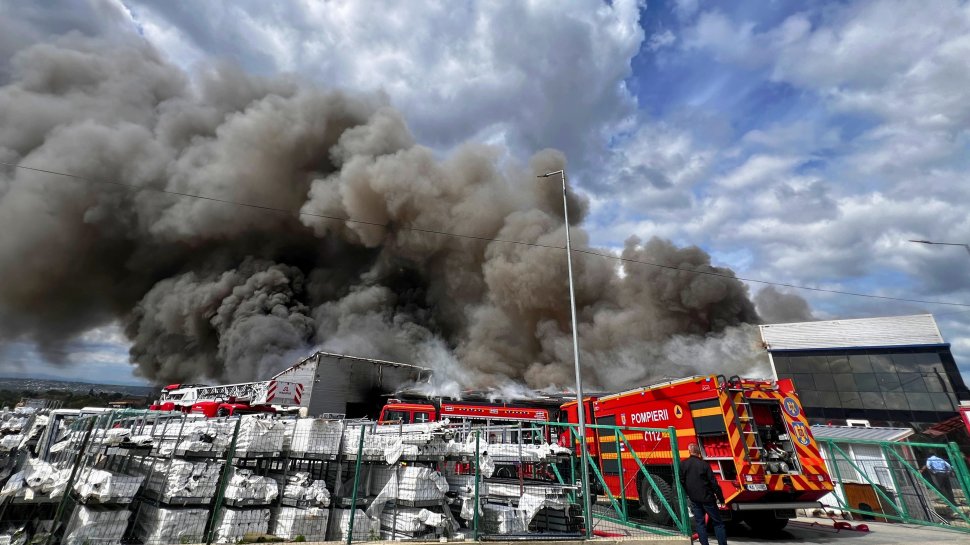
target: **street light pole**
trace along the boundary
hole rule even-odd
[[[970,255],[970,244],[960,243],[941,242],[937,242],[925,240],[912,240],[911,238],[910,242],[932,245],[958,246],[962,246]]]
[[[590,498],[591,483],[589,479],[588,456],[588,451],[586,439],[585,410],[580,363],[576,306],[571,253],[570,226],[568,216],[567,188],[564,169],[537,176],[541,178],[547,178],[557,174],[561,176],[564,208],[568,278],[570,297],[576,388],[578,423],[578,431],[577,436],[580,446],[582,474],[582,494],[584,509],[584,513],[587,518],[585,522],[587,537],[591,535],[592,516]]]

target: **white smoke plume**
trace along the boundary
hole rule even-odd
[[[50,350],[92,327],[120,319],[132,344],[131,359],[139,374],[153,381],[262,379],[313,348],[427,365],[452,385],[505,388],[518,382],[537,388],[573,383],[565,252],[536,245],[564,246],[561,190],[555,180],[537,180],[535,175],[565,167],[565,157],[553,150],[538,151],[527,164],[514,164],[498,149],[470,143],[442,158],[416,142],[386,97],[350,95],[289,78],[269,79],[248,75],[228,66],[210,66],[190,75],[171,65],[144,43],[109,44],[75,35],[23,49],[12,58],[10,79],[0,87],[0,160],[129,186],[90,182],[22,169],[0,168],[0,342],[29,339]],[[678,248],[666,241],[629,239],[623,257],[691,270],[721,272],[728,278],[628,263],[622,276],[614,260],[577,253],[575,259],[581,354],[591,387],[616,388],[672,374],[744,372],[758,361],[754,337],[738,326],[759,321],[745,286],[698,248]],[[580,226],[588,208],[584,198],[569,193],[574,246],[587,247],[588,237]],[[275,208],[283,212],[173,195],[155,189]],[[448,237],[431,231],[465,234],[480,238]],[[322,215],[369,222],[335,221]]]

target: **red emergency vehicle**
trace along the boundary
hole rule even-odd
[[[629,428],[674,428],[676,432],[676,452],[679,459],[688,457],[688,444],[697,442],[715,474],[726,499],[725,519],[745,522],[757,530],[775,530],[783,528],[798,509],[818,507],[817,500],[831,491],[833,486],[797,395],[790,380],[768,381],[709,375],[692,377],[585,400],[587,422]],[[607,487],[614,496],[639,501],[648,519],[659,524],[670,524],[672,518],[639,467],[642,463],[668,504],[677,509],[671,444],[667,433],[622,431],[627,440],[617,443],[615,431],[590,428],[587,432],[588,450],[598,464]],[[574,401],[563,406],[563,415],[571,422],[576,423],[577,409]]]

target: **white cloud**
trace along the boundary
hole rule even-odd
[[[675,35],[668,29],[663,29],[665,30],[652,34],[647,43],[647,48],[651,51],[657,51],[673,44],[676,40]]]
[[[446,148],[467,139],[492,139],[501,134],[512,148],[525,154],[551,146],[568,152],[572,166],[585,165],[604,150],[609,135],[634,112],[635,102],[623,82],[631,73],[630,63],[645,36],[638,22],[639,2],[622,0],[607,5],[597,0],[574,2],[541,1],[525,3],[440,4],[434,2],[374,5],[370,2],[283,4],[243,3],[176,4],[168,2],[136,1],[132,12],[150,40],[186,65],[205,55],[233,59],[247,68],[267,72],[292,71],[327,85],[368,91],[385,90],[396,106],[402,109],[422,143]]]

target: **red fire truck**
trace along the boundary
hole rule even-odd
[[[688,444],[697,442],[715,474],[726,499],[725,519],[746,522],[757,530],[776,530],[784,527],[797,509],[818,507],[817,500],[831,491],[833,486],[797,395],[789,379],[775,382],[709,375],[692,377],[585,400],[588,422],[624,428],[674,428],[676,432],[676,450],[679,460],[688,457]],[[672,518],[658,497],[657,490],[677,510],[670,439],[667,433],[621,430],[624,438],[617,444],[615,430],[590,428],[587,432],[588,450],[597,463],[610,494],[639,502],[647,518],[658,524],[669,524]],[[569,422],[576,422],[577,410],[574,401],[563,406],[563,414]],[[642,464],[658,488],[652,487],[641,469]]]

